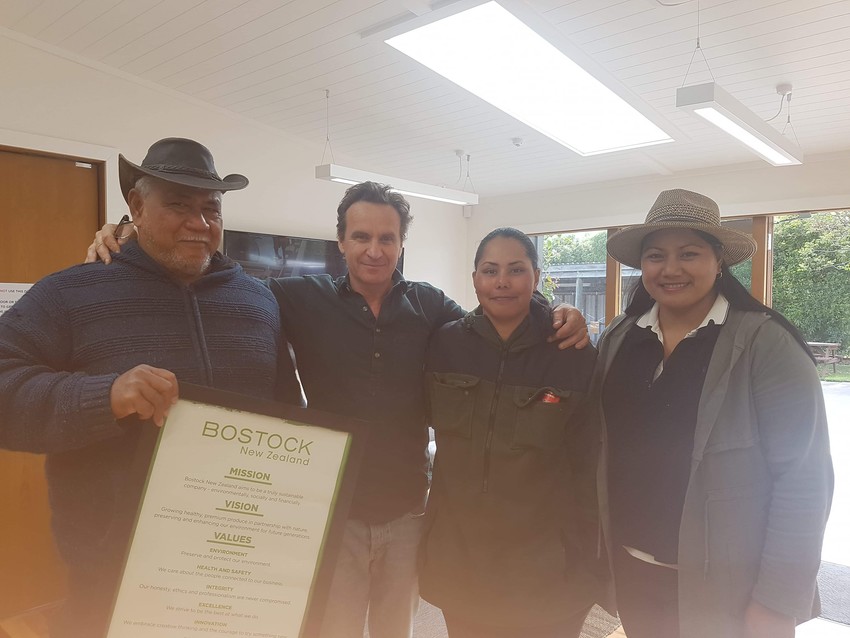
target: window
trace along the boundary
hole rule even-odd
[[[607,239],[607,231],[596,231],[542,235],[534,237],[540,256],[541,277],[540,289],[551,301],[568,303],[581,310],[587,321],[591,339],[594,344],[606,322],[605,311],[606,279],[606,258],[605,243]]]

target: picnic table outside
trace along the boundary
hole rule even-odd
[[[815,357],[817,363],[831,364],[833,369],[834,374],[836,371],[836,365],[841,360],[838,354],[841,343],[815,342],[807,342]]]

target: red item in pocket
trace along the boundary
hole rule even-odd
[[[560,403],[560,397],[549,391],[543,393],[541,400],[547,403]]]

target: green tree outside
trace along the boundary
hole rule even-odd
[[[547,235],[544,239],[544,254],[543,259],[544,267],[553,264],[572,264],[605,263],[606,259],[606,248],[607,234],[604,230],[578,239],[575,234],[567,234]]]
[[[776,218],[773,245],[774,258],[773,281],[773,306],[797,326],[808,341],[831,342],[841,343],[843,353],[850,353],[850,210],[814,214],[809,217],[791,215]]]
[[[580,237],[575,234],[568,233],[547,235],[543,236],[543,242],[541,260],[541,291],[551,303],[554,299],[554,295],[558,282],[549,272],[551,266],[555,264],[572,264],[605,263],[606,259],[606,248],[607,234],[605,230]]]
[[[752,260],[748,260],[730,267],[730,271],[738,281],[740,281],[744,287],[751,291],[752,287]]]
[[[850,354],[850,210],[814,214],[810,216],[790,215],[777,217],[774,226],[773,249],[774,258],[773,277],[773,306],[799,328],[806,340],[842,343],[842,353]],[[542,253],[543,291],[551,299],[557,283],[547,273],[550,266],[556,264],[578,264],[605,263],[607,232],[600,231],[592,234],[556,234],[544,236]],[[747,289],[751,287],[752,263],[748,261],[731,268],[732,272]]]

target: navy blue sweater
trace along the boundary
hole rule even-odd
[[[291,367],[278,373],[277,351],[281,341],[278,305],[269,289],[245,274],[239,265],[216,253],[209,272],[188,286],[176,282],[134,242],[115,255],[109,267],[101,263],[75,266],[44,278],[0,318],[0,448],[47,454],[47,472],[55,536],[60,550],[69,565],[72,587],[89,586],[107,593],[122,558],[146,472],[146,460],[152,452],[157,428],[132,416],[117,422],[112,414],[109,397],[111,385],[119,375],[142,363],[173,371],[178,380],[271,399],[284,397],[276,389],[297,386]]]

